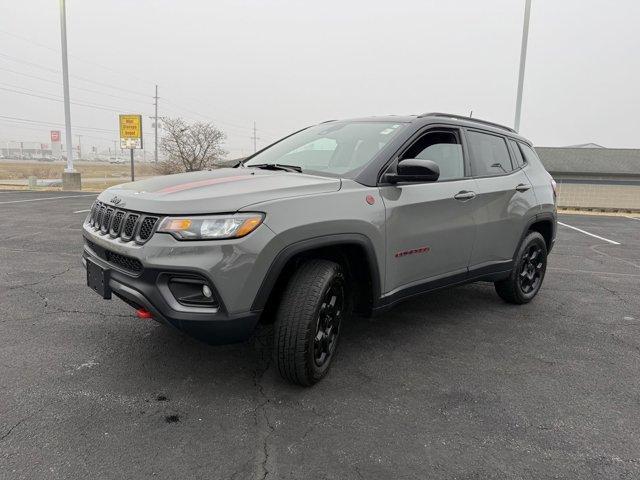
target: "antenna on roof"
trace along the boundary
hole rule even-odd
[[[473,110],[470,110],[469,118],[472,118],[473,114]]]

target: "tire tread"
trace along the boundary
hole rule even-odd
[[[291,278],[284,292],[278,309],[274,339],[274,352],[275,362],[281,376],[292,383],[308,386],[320,380],[322,376],[316,377],[308,362],[310,344],[307,340],[314,322],[316,311],[325,287],[339,270],[339,265],[332,261],[321,259],[312,259],[301,265]]]

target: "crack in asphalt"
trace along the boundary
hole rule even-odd
[[[256,479],[265,480],[273,473],[271,466],[271,457],[269,451],[269,439],[275,428],[272,423],[266,410],[266,405],[272,401],[266,394],[263,386],[261,382],[270,366],[270,361],[268,358],[266,361],[262,360],[254,372],[253,383],[261,400],[254,409],[254,423],[263,437],[261,446],[260,457],[256,459]]]
[[[596,247],[603,247],[608,245],[602,244],[596,244],[598,245],[594,245],[590,246],[590,249],[595,252],[601,255],[602,256],[622,262],[637,268],[640,268],[640,264],[638,264],[632,261],[613,255],[601,251]]]
[[[47,313],[64,313],[71,314],[96,315],[105,318],[115,317],[120,318],[132,318],[132,314],[107,313],[89,310],[67,309],[49,304],[49,299],[47,296],[36,289],[30,288],[31,284],[27,284],[23,285],[18,285],[11,288],[22,289],[30,292],[38,296],[43,302],[43,307]],[[35,284],[42,283],[44,280]]]
[[[72,267],[68,266],[67,268],[62,271],[57,273],[51,274],[47,277],[36,282],[13,285],[9,286],[7,290],[19,289],[20,288],[25,288],[38,285],[46,281],[48,281],[65,274],[70,271]]]
[[[23,418],[17,422],[6,431],[0,438],[0,442],[4,441],[7,438],[13,433],[13,431],[25,422],[29,420],[42,411],[47,407],[45,406],[44,406],[39,409],[33,412],[27,416]]]

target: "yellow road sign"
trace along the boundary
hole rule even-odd
[[[128,114],[126,115],[119,115],[119,128],[120,132],[121,148],[130,149],[142,149],[142,115]]]

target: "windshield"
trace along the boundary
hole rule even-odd
[[[403,128],[404,124],[395,122],[379,122],[351,121],[349,122],[334,122],[317,125],[296,133],[254,156],[245,162],[244,166],[248,167],[269,164],[279,164],[300,167],[303,172],[325,174],[348,177],[363,167]]]

